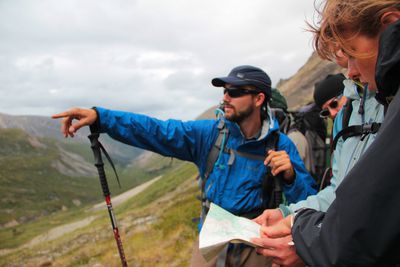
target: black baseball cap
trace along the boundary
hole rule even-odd
[[[238,66],[231,70],[227,77],[221,77],[212,79],[212,85],[218,87],[222,87],[226,85],[226,84],[230,84],[234,86],[239,86],[237,87],[248,85],[256,87],[260,91],[264,92],[267,98],[270,99],[271,95],[271,81],[268,75],[261,69],[253,66],[247,65],[241,65],[243,66]]]

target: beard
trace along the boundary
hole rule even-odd
[[[250,106],[246,109],[242,111],[236,111],[236,108],[230,105],[229,106],[233,111],[233,113],[231,114],[226,114],[225,112],[225,118],[228,120],[239,124],[249,117],[251,116],[254,111],[254,107],[252,106]]]

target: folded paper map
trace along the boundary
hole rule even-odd
[[[199,249],[204,258],[208,261],[217,255],[224,247],[228,243],[245,243],[256,248],[256,244],[250,242],[250,238],[260,237],[260,225],[259,225],[253,221],[243,217],[236,216],[225,210],[212,202],[210,208],[203,225],[199,237]]]

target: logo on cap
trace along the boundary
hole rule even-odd
[[[237,73],[237,77],[243,79],[245,75],[242,73]]]

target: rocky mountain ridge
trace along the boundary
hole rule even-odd
[[[282,94],[286,97],[288,104],[290,110],[295,110],[304,105],[314,100],[312,97],[315,83],[316,83],[324,79],[328,74],[345,73],[345,69],[337,65],[336,63],[325,60],[321,60],[315,51],[303,66],[290,78],[279,81],[276,87],[280,90]]]

